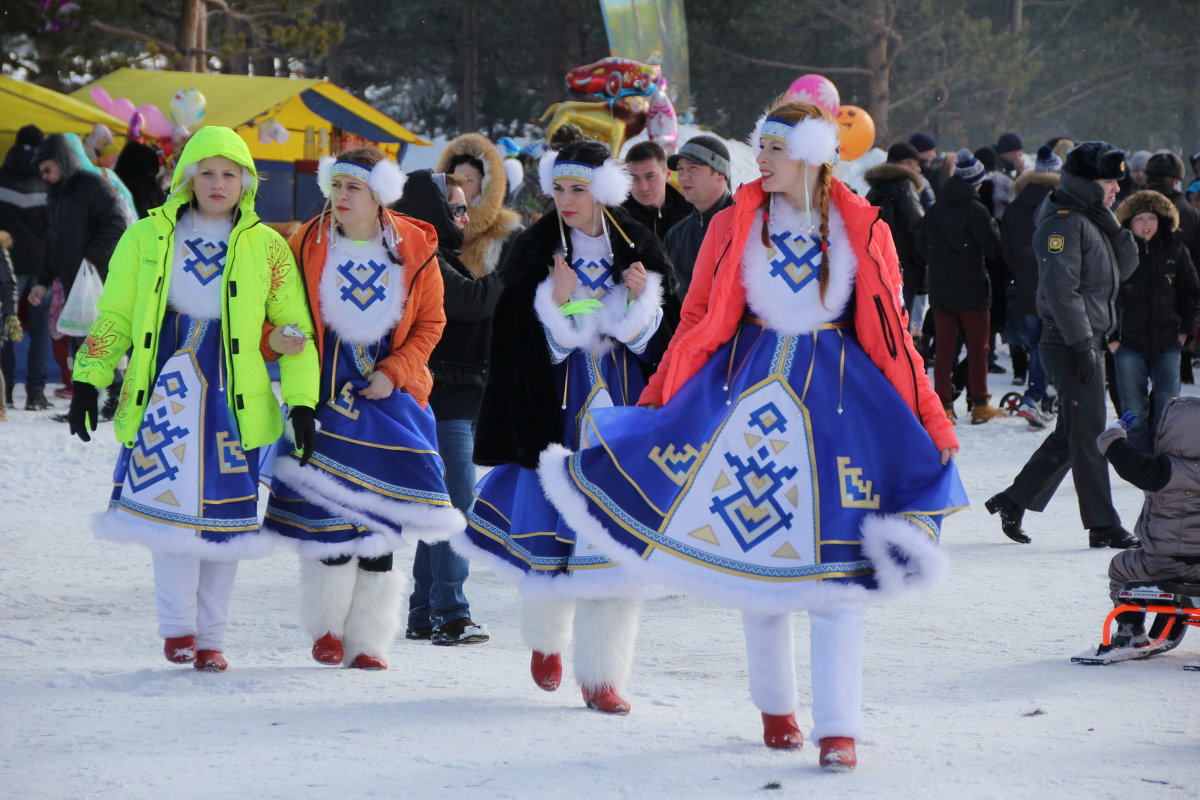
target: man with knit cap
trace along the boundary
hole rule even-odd
[[[1015,541],[1028,544],[1032,539],[1021,530],[1025,510],[1043,511],[1069,469],[1073,473],[1082,524],[1089,532],[1089,546],[1120,548],[1138,547],[1138,541],[1123,527],[1112,502],[1107,464],[1093,442],[1104,428],[1108,414],[1102,351],[1116,324],[1116,304],[1120,283],[1131,275],[1138,263],[1137,246],[1131,232],[1121,226],[1109,208],[1126,170],[1125,153],[1104,142],[1084,142],[1067,153],[1059,186],[1039,206],[1032,246],[1040,268],[1036,305],[1043,327],[1039,350],[1046,372],[1058,391],[1059,415],[1055,428],[1028,461],[1010,486],[985,502],[989,513],[1000,514],[1004,534]]]
[[[1200,214],[1187,201],[1182,189],[1185,170],[1182,158],[1175,153],[1167,151],[1153,154],[1147,161],[1145,169],[1146,180],[1144,188],[1157,191],[1167,197],[1180,213],[1180,222],[1176,237],[1188,250],[1194,264],[1200,264]]]
[[[1025,144],[1017,134],[1011,131],[1004,131],[996,141],[996,155],[1000,156],[1003,169],[1015,178],[1025,171]]]
[[[985,178],[985,167],[968,149],[959,150],[955,174],[946,181],[939,194],[938,201],[926,214],[924,228],[928,269],[929,302],[935,330],[934,388],[942,402],[948,418],[955,420],[952,372],[957,349],[957,337],[960,329],[967,344],[968,371],[968,403],[973,424],[984,423],[1004,413],[990,405],[987,381],[990,346],[990,310],[992,291],[986,261],[1000,259],[998,226],[976,192]]]
[[[694,264],[709,223],[715,214],[732,204],[731,164],[729,151],[721,139],[708,135],[699,135],[686,141],[678,152],[667,159],[668,168],[678,173],[679,186],[684,198],[695,210],[669,229],[664,240],[679,282],[679,296],[681,300],[685,296],[691,280]]]
[[[934,195],[940,188],[940,184],[936,162],[938,156],[936,139],[930,134],[923,132],[917,132],[911,136],[908,142],[917,153],[920,166],[920,171]],[[923,203],[927,211],[931,203]]]

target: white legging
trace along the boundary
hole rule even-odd
[[[839,605],[809,612],[811,627],[812,712],[814,723],[812,738],[817,740],[831,736],[842,736],[858,739],[863,735],[862,702],[863,629],[864,608],[856,605]],[[753,701],[762,712],[774,715],[786,715],[796,711],[797,693],[791,613],[769,614],[743,611],[743,623],[747,648],[750,688]]]
[[[196,649],[222,650],[228,619],[228,611],[237,565],[236,561],[206,561],[197,557],[153,553],[153,560],[157,606],[158,632],[163,638],[196,635]]]

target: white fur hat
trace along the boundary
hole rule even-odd
[[[557,178],[573,178],[587,183],[590,192],[596,201],[605,206],[617,206],[624,202],[629,195],[632,185],[632,179],[624,163],[608,156],[601,164],[596,165],[581,161],[559,159],[559,151],[548,150],[540,157],[539,168],[539,177],[542,190],[549,197],[553,197],[553,181]]]
[[[838,125],[823,119],[815,118],[804,119],[794,124],[781,119],[771,118],[765,113],[759,118],[748,143],[757,152],[762,150],[761,140],[764,136],[782,141],[786,144],[788,156],[811,166],[818,166],[824,163],[836,163],[839,141]]]
[[[385,158],[369,169],[353,161],[339,159],[332,156],[325,156],[320,159],[317,175],[318,184],[323,195],[328,199],[332,193],[332,181],[334,174],[346,174],[367,184],[378,202],[385,207],[401,199],[407,176],[393,160]]]

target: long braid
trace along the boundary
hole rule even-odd
[[[829,227],[829,207],[833,174],[830,164],[824,163],[820,166],[821,171],[818,179],[820,193],[819,198],[820,220],[819,234],[822,241],[822,255],[819,273],[819,282],[820,298],[823,305],[829,278],[829,258],[828,249]]]

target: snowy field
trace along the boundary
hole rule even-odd
[[[764,748],[758,713],[749,699],[738,613],[682,596],[646,605],[628,698],[634,711],[621,719],[586,710],[571,679],[554,695],[537,690],[528,676],[529,654],[519,641],[516,592],[483,569],[467,583],[474,617],[490,626],[493,639],[480,647],[441,648],[397,638],[388,672],[370,673],[319,666],[297,624],[297,559],[287,551],[242,564],[234,594],[226,673],[201,673],[165,662],[155,630],[150,559],[142,547],[96,542],[88,531],[89,517],[104,507],[116,447],[108,424],[89,446],[75,440],[48,413],[13,411],[0,433],[0,797],[8,798],[664,798],[1090,798],[1200,798],[1200,673],[1181,671],[1184,662],[1200,660],[1200,634],[1194,632],[1177,651],[1147,661],[1089,668],[1068,659],[1097,642],[1106,606],[1106,566],[1113,551],[1089,551],[1069,479],[1044,514],[1026,516],[1033,545],[1010,543],[981,504],[1005,485],[1044,436],[1016,417],[974,427],[960,423],[961,469],[973,506],[949,519],[943,541],[954,568],[941,589],[868,612],[865,705],[868,734],[859,744],[859,769],[843,776],[822,772],[812,742],[797,753]],[[801,728],[809,728],[807,619],[796,624]],[[1115,501],[1128,528],[1135,522],[1141,493],[1114,478]],[[1007,375],[993,375],[995,397],[1010,389]]]

